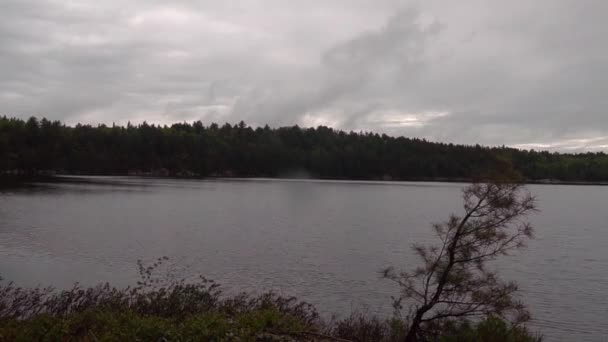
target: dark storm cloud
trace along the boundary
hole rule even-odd
[[[463,2],[382,0],[242,1],[101,1],[4,0],[0,5],[0,112],[17,116],[41,115],[70,122],[105,122],[148,121],[164,123],[185,120],[223,121],[278,125],[329,125],[348,130],[369,130],[464,143],[479,143],[565,150],[608,149],[608,100],[604,93],[608,86],[608,46],[603,42],[608,33],[604,18],[608,5],[605,1],[546,0],[509,2],[472,0]]]

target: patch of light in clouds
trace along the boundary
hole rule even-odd
[[[25,118],[33,114],[74,123],[150,122],[165,123],[197,120],[278,126],[298,124],[306,126],[327,125],[338,129],[371,131],[458,143],[500,145],[570,151],[607,149],[608,123],[605,111],[608,106],[608,45],[602,43],[608,33],[604,17],[608,10],[608,1],[545,0],[512,2],[477,0],[456,3],[436,0],[377,0],[210,1],[110,0],[105,1],[3,0],[0,27],[0,113]]]

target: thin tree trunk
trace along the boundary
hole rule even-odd
[[[439,278],[437,286],[433,295],[429,303],[427,303],[418,309],[406,336],[404,342],[418,342],[418,334],[423,317],[426,312],[432,309],[440,298],[453,266],[454,266],[454,262],[456,247],[461,237],[462,231],[465,225],[472,215],[479,207],[485,198],[487,196],[483,196],[472,210],[468,212],[460,222],[448,249],[448,264],[445,270],[444,269]]]
[[[422,321],[423,312],[418,311],[416,315],[413,320],[409,330],[405,338],[404,342],[417,342],[418,340],[418,333],[420,325]]]

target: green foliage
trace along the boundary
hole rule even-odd
[[[505,147],[493,148],[436,143],[402,137],[393,137],[366,132],[345,132],[322,126],[315,128],[285,127],[273,129],[266,127],[251,128],[243,123],[205,126],[199,121],[190,124],[182,123],[165,126],[143,124],[135,126],[77,125],[71,128],[59,122],[33,118],[26,121],[12,118],[0,117],[0,173],[7,171],[28,174],[34,174],[44,170],[76,174],[121,175],[127,174],[189,176],[250,176],[279,177],[305,174],[312,177],[326,178],[415,180],[450,179],[470,179],[482,175],[498,161],[508,161],[529,180],[553,179],[564,181],[608,181],[608,155],[602,153],[564,154],[519,150]]]
[[[354,313],[343,319],[336,321],[331,327],[330,334],[337,337],[349,340],[358,341],[402,341],[406,334],[406,322],[395,318],[387,320],[382,320],[376,317],[370,317],[358,313]]]
[[[470,321],[452,322],[444,328],[442,335],[437,340],[437,342],[484,342],[488,341],[499,342],[540,342],[542,338],[531,333],[524,327],[515,326],[517,327],[510,326],[504,321],[495,317],[489,317],[474,325]]]
[[[348,340],[365,342],[390,341],[402,341],[405,335],[403,322],[395,320],[382,321],[376,318],[357,315],[335,322],[332,326],[325,326],[324,334],[306,334],[307,331],[317,331],[323,329],[321,322],[316,326],[308,326],[296,317],[274,310],[255,310],[233,316],[217,312],[211,312],[196,314],[184,319],[180,319],[143,315],[130,311],[104,311],[92,309],[62,317],[45,314],[39,315],[27,320],[10,320],[0,321],[0,341],[170,341],[276,341],[285,340],[310,341],[321,335]],[[468,321],[447,323],[439,336],[430,340],[438,342],[538,342],[542,339],[521,327],[513,327],[498,318],[491,317],[476,324]]]
[[[321,320],[313,307],[292,297],[283,297],[270,293],[254,296],[243,294],[232,296],[222,296],[217,284],[203,278],[195,282],[169,280],[157,275],[167,258],[161,258],[148,268],[139,263],[142,279],[135,288],[118,289],[105,285],[88,288],[75,287],[69,290],[57,291],[47,288],[24,289],[0,282],[0,342],[18,341],[331,341],[339,338],[357,341],[400,341],[405,335],[406,323],[398,319],[385,320],[360,314],[327,323]],[[443,338],[457,338],[439,341],[443,342],[464,341],[470,337],[505,336],[499,342],[524,342],[535,341],[527,331],[519,328],[511,329],[497,318],[477,324],[463,323],[445,325]]]
[[[14,320],[4,321],[0,328],[0,341],[63,341],[67,339],[81,341],[157,341],[161,340],[174,341],[232,341],[237,340],[246,341],[255,340],[263,334],[269,332],[297,334],[303,330],[302,323],[292,316],[281,313],[276,310],[256,310],[231,317],[225,314],[217,312],[210,312],[193,315],[183,320],[156,316],[148,316],[129,311],[106,311],[90,310],[61,317],[45,314],[34,317],[28,320]]]
[[[425,341],[436,342],[541,342],[541,337],[530,332],[524,326],[515,326],[497,317],[490,316],[480,321],[476,322],[468,320],[449,320],[434,328],[432,332]],[[403,341],[407,334],[408,323],[396,318],[385,320],[360,314],[354,314],[346,318],[337,321],[332,324],[328,333],[332,336],[354,341],[369,342],[382,342]]]
[[[256,340],[265,334],[297,334],[305,330],[316,331],[321,326],[317,313],[313,307],[292,297],[284,297],[271,293],[254,296],[244,294],[228,297],[222,296],[219,285],[202,277],[196,281],[172,280],[159,270],[166,267],[167,258],[160,258],[148,267],[138,262],[141,279],[136,287],[120,289],[112,287],[108,284],[85,288],[76,285],[70,290],[56,291],[50,288],[19,288],[12,283],[0,284],[0,341],[62,341],[66,340],[89,341],[157,341],[161,340],[174,341],[231,341],[238,340],[245,341]]]

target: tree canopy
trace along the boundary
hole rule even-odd
[[[391,136],[368,132],[345,132],[328,127],[304,128],[296,126],[275,128],[267,127],[251,127],[242,122],[234,125],[230,124],[177,123],[169,126],[143,123],[136,125],[116,126],[78,124],[72,127],[56,121],[32,117],[27,120],[0,116],[0,172],[35,173],[44,170],[75,174],[112,175],[141,174],[196,176],[285,177],[304,174],[317,178],[392,180],[470,180],[482,174],[498,159],[508,160],[527,180],[544,180],[603,182],[608,181],[608,155],[601,153],[564,154],[500,147],[488,147],[431,142],[422,139]]]

